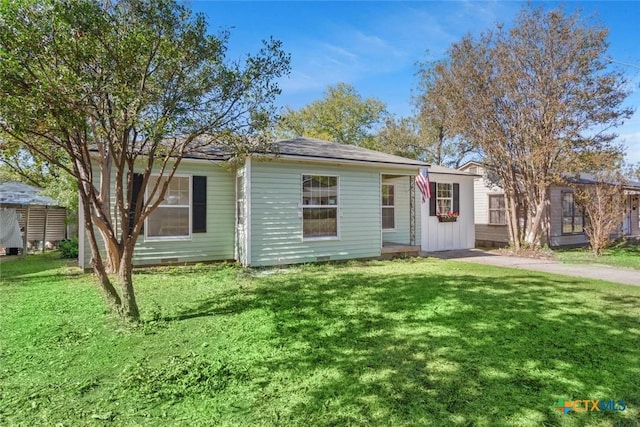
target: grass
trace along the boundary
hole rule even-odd
[[[605,250],[601,256],[595,257],[589,248],[559,249],[554,251],[557,257],[561,262],[575,264],[598,264],[619,267],[636,269],[640,270],[640,241],[636,240],[622,240]]]
[[[430,259],[304,266],[278,270],[248,271],[225,265],[140,270],[134,275],[144,322],[138,327],[125,326],[107,313],[91,278],[50,255],[0,264],[0,425],[194,425],[413,426],[417,425],[608,426],[640,426],[640,288],[579,279]],[[626,400],[626,411],[561,414],[553,408],[558,399]]]

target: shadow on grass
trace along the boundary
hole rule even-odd
[[[640,296],[618,296],[583,286],[581,280],[510,272],[504,276],[477,277],[453,271],[449,274],[411,273],[412,263],[407,263],[405,273],[379,274],[376,268],[319,268],[298,274],[274,275],[258,279],[255,286],[233,296],[207,299],[167,320],[172,321],[208,316],[236,314],[258,309],[267,311],[273,318],[274,332],[268,341],[275,351],[248,371],[268,368],[269,376],[261,385],[260,402],[280,401],[277,412],[264,411],[261,422],[319,425],[428,425],[472,424],[557,425],[568,421],[553,408],[558,399],[623,399],[636,413],[573,414],[567,418],[583,424],[591,416],[620,425],[636,425],[640,400],[640,313]]]

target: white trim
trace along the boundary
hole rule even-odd
[[[323,173],[306,172],[300,174],[300,187],[299,185],[300,193],[299,212],[301,220],[301,241],[305,242],[310,241],[341,240],[341,224],[342,206],[341,202],[342,198],[341,193],[340,175]],[[303,194],[304,176],[311,176],[332,177],[336,177],[336,186],[337,200],[335,205],[306,205],[302,204],[304,195]],[[304,235],[304,208],[336,208],[336,236],[328,236],[306,237]]]
[[[379,206],[378,204],[378,211],[380,216],[379,219],[379,225],[378,229],[380,230],[380,254],[381,256],[383,246],[384,244],[384,238],[382,228],[382,223],[381,202],[381,197],[380,197],[378,199]],[[379,187],[378,185],[380,195],[381,196],[381,190],[383,181],[383,172],[380,172],[379,175]]]
[[[251,158],[247,157],[245,161],[245,172],[244,176],[245,188],[245,223],[246,255],[245,255],[247,266],[251,265],[252,258],[251,221],[251,187]]]
[[[396,202],[395,204],[396,198],[396,185],[393,183],[386,183],[382,182],[380,188],[380,200],[381,222],[381,226],[382,232],[391,232],[396,231]],[[382,210],[385,208],[393,208],[393,221],[394,227],[390,228],[384,228],[382,223],[383,219]],[[382,201],[383,196],[382,187],[386,185],[393,188],[393,199],[394,205],[384,205]]]
[[[171,181],[175,178],[188,178],[189,197],[188,214],[188,235],[180,236],[148,236],[149,227],[148,222],[150,216],[157,212],[157,208],[145,219],[144,230],[144,241],[147,242],[176,241],[192,241],[192,222],[193,212],[192,214],[193,204],[192,200],[193,194],[192,175],[188,174],[174,174]],[[145,201],[149,200],[148,194],[149,186],[145,189]],[[159,177],[161,174],[150,174],[150,177]],[[163,207],[163,205],[159,205],[158,208]],[[166,178],[166,174],[161,177]],[[185,208],[182,204],[180,207]]]
[[[450,200],[451,202],[451,208],[450,212],[452,212],[454,207],[453,208],[454,196],[454,191],[453,186],[454,182],[440,181],[436,181],[435,191],[436,207],[436,217],[439,212],[438,200]],[[442,197],[438,197],[438,186],[442,184],[446,184],[450,186],[450,191],[451,196],[446,198]]]

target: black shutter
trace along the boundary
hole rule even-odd
[[[430,211],[429,215],[432,216],[436,216],[437,212],[437,207],[436,202],[437,198],[436,189],[436,183],[434,182],[430,182],[430,190],[431,196],[429,200],[430,206]]]
[[[192,176],[192,233],[206,233],[206,217],[207,181],[206,176]]]
[[[461,186],[457,183],[453,183],[453,212],[455,212],[460,213],[459,200],[459,186]]]
[[[143,178],[143,174],[134,173],[133,177],[132,188],[131,199],[129,207],[129,223],[128,228],[130,234],[132,232],[135,224],[135,212],[137,200],[141,189]],[[141,228],[141,232],[145,229]]]

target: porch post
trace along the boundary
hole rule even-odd
[[[410,180],[409,185],[409,200],[410,204],[409,208],[410,222],[410,245],[415,247],[416,241],[416,232],[415,209],[415,177],[410,175],[409,180]]]

